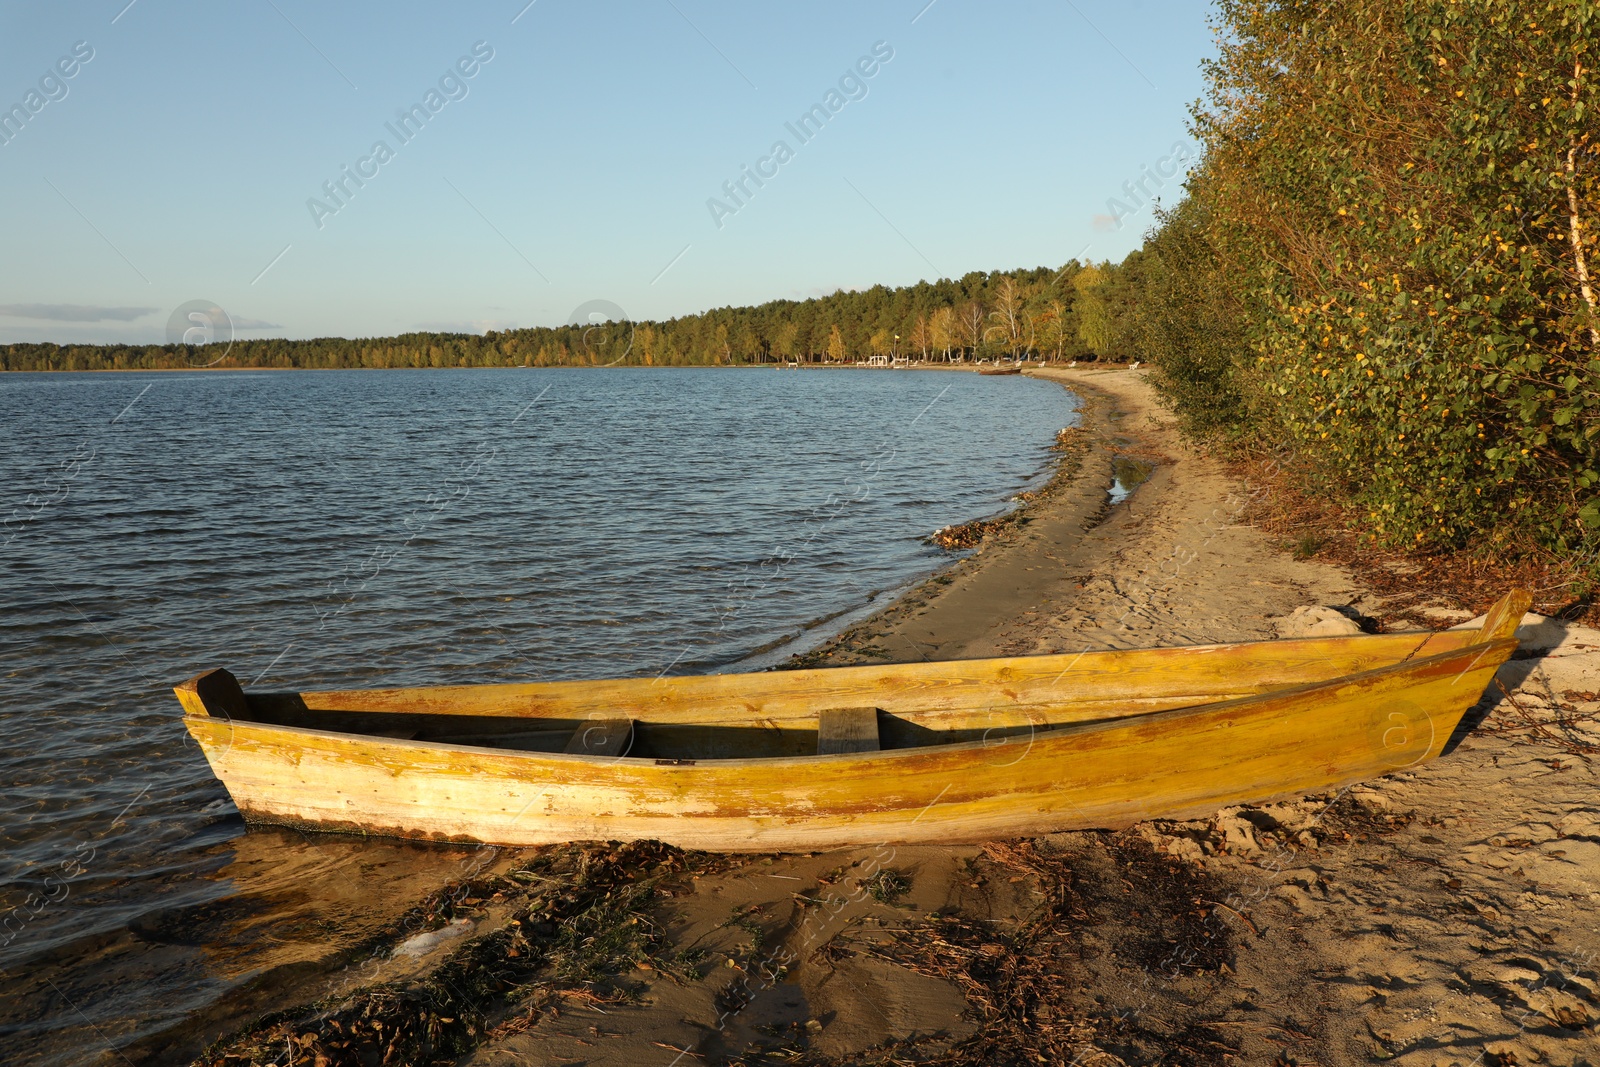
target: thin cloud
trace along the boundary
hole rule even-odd
[[[443,333],[483,334],[491,331],[505,331],[515,329],[517,324],[513,321],[481,319],[418,323],[411,328],[416,332]]]
[[[130,322],[161,310],[149,307],[115,307],[67,304],[0,304],[0,314],[9,317],[61,322]]]
[[[274,330],[285,329],[282,325],[265,321],[246,318],[232,318],[233,325],[236,330]]]

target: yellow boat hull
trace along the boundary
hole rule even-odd
[[[1495,606],[1482,629],[743,675],[245,696],[226,672],[207,672],[177,688],[189,728],[247,820],[362,833],[513,845],[654,838],[684,847],[726,851],[804,850],[890,842],[960,843],[1078,828],[1116,828],[1145,819],[1195,817],[1227,805],[1315,791],[1403,769],[1436,757],[1517,644],[1513,635],[1529,599],[1518,591]],[[876,716],[885,748],[817,756],[822,712],[837,707]],[[631,725],[631,749],[585,754],[590,735],[611,744],[618,721]]]

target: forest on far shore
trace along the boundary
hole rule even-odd
[[[944,361],[1026,357],[1051,360],[1134,359],[1136,355],[1140,251],[1118,264],[1080,264],[968,275],[896,288],[880,286],[801,301],[775,301],[753,307],[726,307],[664,321],[591,323],[474,334],[414,333],[382,339],[236,340],[230,346],[14,344],[0,347],[0,369],[19,371],[161,369],[199,366],[289,368],[408,368],[635,365],[730,365],[784,362],[851,363],[876,356]]]

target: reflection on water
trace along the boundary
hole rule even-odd
[[[1113,459],[1113,482],[1109,490],[1110,503],[1114,505],[1119,504],[1126,499],[1154,473],[1155,465],[1149,461],[1120,456]]]
[[[250,687],[312,689],[714,671],[937,567],[941,555],[919,540],[934,528],[979,517],[1042,475],[1056,431],[1073,420],[1073,399],[1052,382],[946,373],[514,370],[1,376],[0,526],[0,719],[9,743],[0,757],[0,1062],[81,1062],[194,1014],[236,1009],[220,999],[348,950],[475,859],[473,852],[272,831],[248,834],[179,721],[170,685],[204,668],[227,665]]]

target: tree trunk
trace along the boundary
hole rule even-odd
[[[1591,284],[1585,255],[1577,189],[1577,169],[1576,165],[1577,145],[1572,144],[1566,156],[1567,192],[1569,211],[1569,237],[1573,250],[1579,291],[1588,309],[1590,318],[1589,334],[1593,345],[1600,349],[1600,324],[1596,318],[1596,298]],[[1575,63],[1573,97],[1576,102],[1582,71],[1581,60]]]
[[[1589,334],[1593,345],[1600,349],[1600,327],[1596,321],[1596,299],[1589,275],[1584,248],[1578,198],[1576,188],[1576,146],[1571,146],[1567,154],[1566,165],[1568,181],[1567,193],[1569,208],[1569,238],[1573,251],[1579,290],[1590,314]]]

